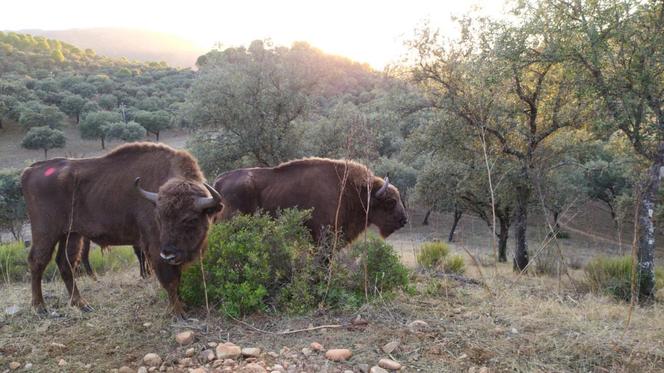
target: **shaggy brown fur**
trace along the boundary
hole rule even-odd
[[[280,209],[290,208],[313,209],[312,216],[307,225],[316,241],[320,241],[328,227],[338,232],[342,232],[346,240],[353,241],[365,228],[367,204],[367,194],[371,192],[368,223],[376,225],[385,237],[405,225],[407,221],[404,207],[397,189],[391,184],[383,196],[377,198],[376,193],[383,185],[384,181],[376,176],[365,166],[357,162],[319,158],[307,158],[284,163],[272,168],[250,168],[231,171],[220,175],[215,182],[215,188],[222,196],[225,207],[219,218],[226,219],[237,213],[252,213],[260,209],[273,213]],[[342,187],[343,192],[339,203]],[[339,212],[337,220],[337,207]]]
[[[73,255],[77,261],[80,250],[79,240],[85,237],[102,246],[115,245],[132,245],[142,248],[159,280],[166,289],[175,312],[180,315],[182,311],[177,292],[182,264],[192,261],[203,248],[211,217],[221,209],[221,204],[201,212],[194,208],[194,201],[201,197],[209,197],[209,191],[202,185],[203,176],[194,158],[186,152],[176,150],[164,145],[148,143],[135,143],[121,146],[102,157],[82,159],[69,159],[59,158],[36,163],[25,169],[22,176],[22,187],[31,223],[33,243],[29,256],[29,261],[32,278],[32,304],[40,311],[45,310],[41,287],[42,274],[52,255],[56,243],[61,242],[63,254],[58,253],[58,266],[71,298],[71,304],[84,308],[90,308],[80,296],[72,279],[70,263]],[[148,191],[159,192],[156,204],[144,198],[134,187],[134,179],[141,177],[141,187]],[[167,252],[168,261],[160,259]],[[74,245],[64,244],[73,239]]]

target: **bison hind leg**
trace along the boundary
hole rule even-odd
[[[78,289],[74,280],[73,269],[77,267],[81,256],[81,248],[83,244],[83,237],[76,233],[70,233],[61,237],[56,256],[56,262],[62,279],[66,287],[70,297],[70,305],[78,307],[83,311],[91,311],[92,309],[81,297]]]

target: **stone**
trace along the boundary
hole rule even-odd
[[[194,332],[189,330],[178,333],[175,337],[176,341],[176,342],[181,345],[188,345],[192,343],[194,339]]]
[[[259,357],[261,353],[261,349],[259,348],[242,348],[241,350],[241,354],[246,357]]]
[[[513,334],[517,334],[519,333],[517,329],[513,327],[512,327],[510,331],[512,335]]]
[[[277,371],[283,371],[284,369],[284,367],[283,366],[279,364],[275,364],[272,368],[272,370]]]
[[[144,366],[142,366],[138,368],[137,373],[148,373],[149,370]],[[157,369],[157,367],[151,367],[152,371],[158,370]]]
[[[267,373],[266,369],[259,365],[260,364],[253,363],[249,363],[237,371],[240,373]]]
[[[62,367],[67,365],[67,362],[63,359],[61,358],[58,363],[59,366]]]
[[[468,356],[466,353],[464,353],[462,354],[458,357],[458,360],[463,360],[469,357]]]
[[[152,323],[150,322],[145,322],[144,324],[143,322],[143,327],[146,327],[147,328],[152,326]]]
[[[33,364],[31,363],[26,363],[24,367],[24,370],[31,370],[33,366]]]
[[[490,373],[490,372],[489,368],[485,367],[481,367],[478,372],[479,373]]]
[[[213,348],[217,346],[218,344],[215,342],[208,342],[207,344],[208,346]]]
[[[230,342],[227,342],[216,346],[216,350],[217,358],[220,359],[233,359],[238,358],[241,354],[241,348],[238,346]]]
[[[185,352],[185,356],[190,357],[192,357],[195,353],[195,348],[188,348]]]
[[[362,373],[368,373],[369,369],[369,365],[367,364],[359,364],[358,366],[358,370]]]
[[[192,360],[190,357],[186,357],[178,360],[178,364],[183,367],[187,367],[191,366],[193,361]]]
[[[50,344],[53,348],[54,347],[62,349],[65,349],[66,347],[67,346],[61,343],[53,342]]]
[[[380,367],[389,370],[399,370],[402,368],[402,364],[393,360],[385,358],[379,360],[378,365]]]
[[[369,373],[389,373],[388,371],[378,366],[372,366],[369,371]]]
[[[410,330],[413,331],[418,331],[427,329],[430,326],[425,321],[421,320],[415,320],[413,321],[407,325]]]
[[[127,366],[123,366],[118,369],[118,373],[134,373],[137,372],[133,369]]]
[[[390,354],[397,349],[397,348],[400,344],[400,342],[398,341],[393,341],[386,344],[382,347],[383,352],[387,354]]]
[[[312,354],[312,350],[309,348],[305,347],[304,349],[303,347],[301,351],[303,355],[307,357],[311,355]]]
[[[200,368],[191,369],[189,373],[207,373],[208,371],[209,370],[203,367],[198,367]]]
[[[199,354],[199,361],[204,362],[209,362],[215,360],[215,353],[213,350],[207,349],[206,349]]]
[[[313,342],[310,344],[310,348],[314,351],[319,351],[319,352],[324,350],[324,346],[317,342]]]
[[[143,359],[143,363],[150,367],[155,366],[160,366],[162,362],[162,360],[160,356],[154,353],[149,353],[145,355]]]
[[[326,352],[325,356],[328,360],[335,361],[344,361],[348,359],[352,356],[352,352],[350,350],[346,349],[331,349]]]
[[[21,363],[14,361],[9,363],[9,367],[11,370],[15,370],[21,367]]]
[[[279,354],[273,351],[269,351],[271,352],[268,352],[268,354],[270,357],[277,358],[279,357]]]

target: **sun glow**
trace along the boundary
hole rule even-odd
[[[242,1],[192,1],[117,0],[113,2],[93,2],[86,0],[24,0],[3,4],[0,16],[0,27],[5,30],[42,29],[56,30],[61,29],[99,27],[121,27],[138,28],[170,33],[186,38],[206,50],[217,44],[224,46],[246,45],[252,40],[270,38],[275,44],[288,45],[295,41],[305,41],[329,53],[342,55],[380,68],[398,59],[404,51],[403,42],[412,36],[415,28],[425,20],[445,33],[455,32],[451,16],[463,14],[476,7],[481,7],[484,13],[498,13],[503,8],[503,1],[478,0],[466,1],[416,0],[403,1],[347,0],[326,1],[302,0],[267,1],[250,0]]]

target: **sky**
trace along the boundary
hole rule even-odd
[[[187,0],[183,1],[127,0],[98,1],[90,0],[21,0],[17,1],[3,1],[0,14],[0,29],[9,30],[34,29],[54,30],[95,27],[118,27],[137,28],[174,34],[189,40],[200,47],[208,49],[219,43],[224,47],[247,45],[251,40],[268,38],[278,45],[289,45],[294,41],[306,41],[326,52],[345,56],[380,69],[399,58],[404,52],[403,42],[413,36],[415,28],[425,22],[447,34],[457,32],[451,17],[479,9],[482,14],[497,15],[504,9],[504,0],[404,0],[400,1],[352,0],[251,0],[215,1]]]

